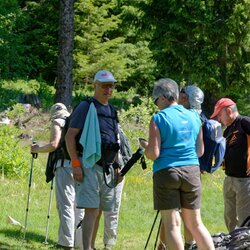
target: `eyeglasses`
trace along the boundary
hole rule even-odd
[[[102,88],[103,89],[111,89],[109,88],[114,89],[115,85],[111,83],[107,83],[109,84],[95,84],[98,86]]]

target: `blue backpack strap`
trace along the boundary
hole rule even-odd
[[[209,119],[204,115],[206,114],[202,113],[200,114],[200,118],[202,122],[203,123]]]

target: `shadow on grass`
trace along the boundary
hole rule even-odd
[[[11,229],[7,229],[5,230],[0,230],[0,235],[3,234],[5,239],[6,237],[6,241],[5,242],[2,238],[0,241],[0,249],[3,250],[10,250],[35,249],[54,249],[56,242],[49,239],[47,243],[45,245],[45,237],[44,235],[40,235],[32,232],[26,232],[25,239],[24,238],[24,234],[23,230]]]

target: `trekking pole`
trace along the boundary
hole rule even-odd
[[[147,247],[152,233],[153,229],[157,219],[159,212],[159,211],[158,209],[153,223],[148,237],[146,244],[144,248],[144,250],[146,250]]]
[[[160,230],[162,222],[162,220],[161,218],[159,224],[158,228],[155,242],[154,246],[154,250],[156,249],[159,235]]]
[[[48,240],[47,242],[48,237],[49,221],[51,208],[52,202],[53,193],[53,189],[54,177],[51,181],[50,195],[49,202],[48,212],[47,219],[46,232],[45,241],[42,243],[47,244],[48,244]]]
[[[30,172],[29,180],[28,191],[27,203],[26,208],[25,226],[24,227],[24,238],[23,238],[25,241],[26,233],[27,225],[28,213],[29,207],[30,195],[30,191],[32,180],[33,167],[34,163],[34,159],[36,159],[38,154],[36,153],[32,153],[31,163]],[[33,140],[32,144],[36,144],[35,140],[34,142]]]

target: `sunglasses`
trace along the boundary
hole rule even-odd
[[[157,104],[157,100],[158,102],[159,97],[153,99],[155,100],[153,101],[156,106]]]
[[[111,83],[107,83],[109,84],[96,84],[103,89],[111,89],[109,88],[114,89],[115,85]]]

